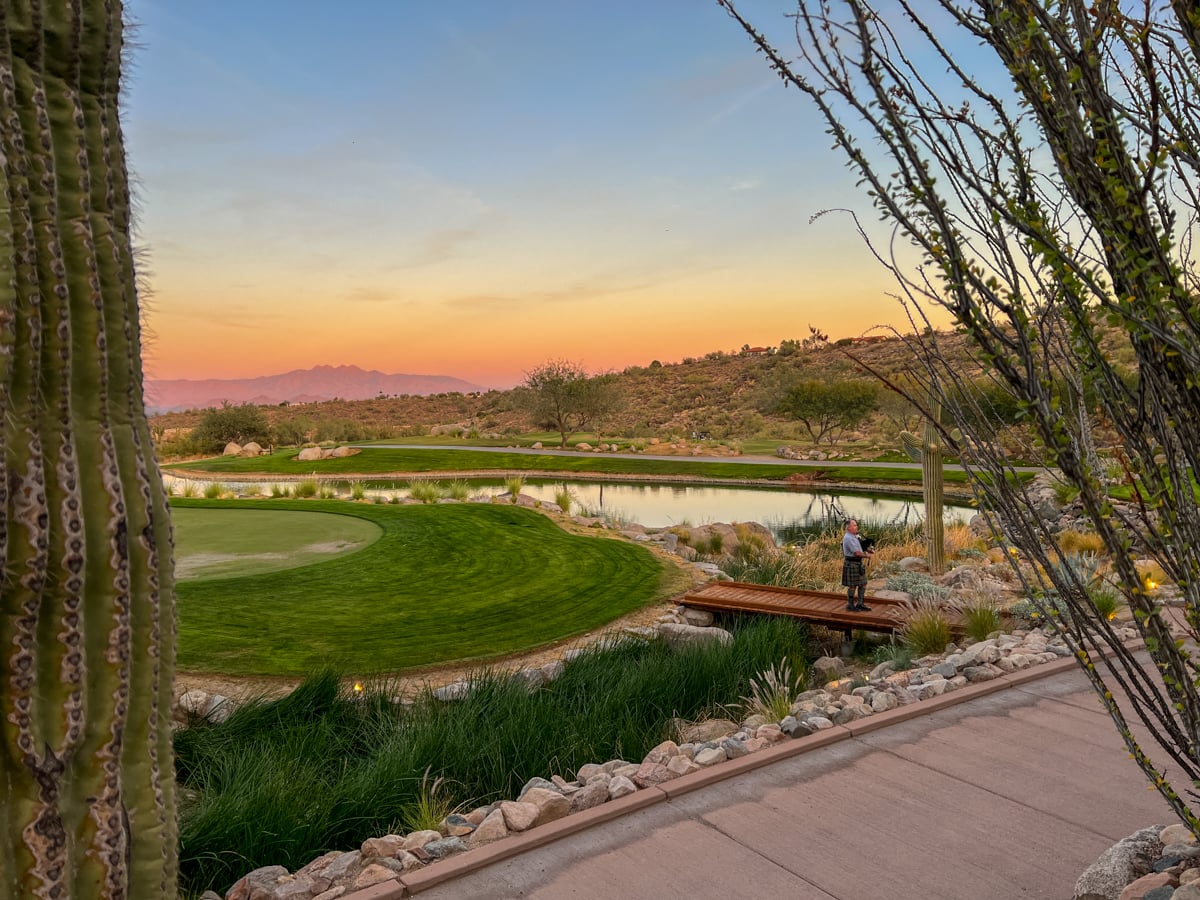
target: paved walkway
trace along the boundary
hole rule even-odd
[[[379,885],[354,897],[396,898],[417,895],[428,900],[498,900],[502,898],[696,900],[711,898],[795,898],[799,900],[1011,900],[1015,898],[1069,899],[1078,874],[1113,842],[1146,825],[1173,821],[1173,816],[1127,755],[1113,726],[1078,670],[1050,663],[1051,674],[950,706],[953,694],[920,704],[928,714],[861,719],[807,752],[783,756],[772,749],[724,765],[739,770],[731,777],[674,794],[671,783],[624,798],[643,805],[561,837],[554,828],[613,807],[613,803],[434,865],[387,888]]]

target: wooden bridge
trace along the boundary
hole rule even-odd
[[[709,583],[684,595],[680,601],[682,605],[717,612],[754,612],[795,617],[836,630],[846,631],[861,630],[890,634],[901,631],[912,609],[901,600],[867,596],[866,603],[871,608],[869,612],[848,611],[846,593],[840,593],[769,586],[731,581],[719,581]],[[947,608],[942,612],[956,637],[964,632],[962,618],[957,611]]]

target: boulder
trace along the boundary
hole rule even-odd
[[[655,629],[670,645],[678,647],[713,643],[728,644],[733,641],[733,635],[724,629],[713,627],[706,628],[683,624],[667,623],[660,623]]]
[[[298,454],[296,460],[302,462],[320,460],[322,457],[322,450],[318,447],[303,448]]]
[[[233,441],[226,444],[222,456],[239,456],[242,452],[242,447]]]

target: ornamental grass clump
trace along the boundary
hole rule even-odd
[[[750,679],[750,693],[741,698],[742,706],[745,716],[760,715],[773,722],[779,722],[789,714],[797,696],[807,688],[808,674],[806,668],[795,675],[787,658]]]
[[[311,498],[316,497],[319,487],[315,479],[310,478],[302,480],[296,484],[293,490],[294,496],[298,498]]]
[[[470,485],[465,480],[459,479],[455,479],[448,483],[445,488],[445,497],[458,501],[466,501],[470,496],[471,492]]]
[[[518,475],[505,478],[504,484],[506,492],[509,496],[511,502],[515,504],[517,501],[524,485],[524,477]]]
[[[935,599],[915,599],[909,603],[910,614],[900,633],[901,638],[920,656],[943,653],[952,638],[949,622],[943,610]]]
[[[998,608],[990,599],[983,597],[977,597],[969,600],[962,605],[961,610],[965,633],[973,642],[980,642],[988,639],[989,635],[1000,629],[1000,616]]]
[[[415,481],[410,483],[408,489],[410,498],[419,502],[428,504],[437,502],[442,496],[442,490],[439,482],[435,481]]]
[[[207,484],[204,490],[204,497],[207,499],[219,499],[224,492],[223,485],[217,482]]]

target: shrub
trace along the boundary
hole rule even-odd
[[[564,486],[555,491],[555,503],[564,514],[569,513],[574,498],[569,488]]]
[[[914,656],[913,647],[903,641],[899,642],[890,642],[878,645],[873,653],[876,664],[887,662],[891,664],[894,671],[904,671],[912,668],[914,664]]]
[[[233,405],[227,404],[218,409],[208,409],[203,413],[199,422],[191,432],[190,441],[203,452],[219,452],[230,442],[241,444],[254,441],[265,444],[270,443],[270,427],[262,410],[250,404]]]
[[[1101,537],[1094,532],[1082,532],[1074,530],[1065,530],[1057,535],[1057,543],[1060,550],[1064,555],[1077,554],[1093,554],[1097,555],[1105,553],[1106,549]]]
[[[455,804],[445,789],[445,779],[441,776],[436,777],[431,781],[429,777],[431,767],[427,766],[412,804],[403,813],[400,820],[406,832],[429,831],[438,831],[441,824],[449,815],[462,811],[466,803]]]
[[[318,482],[314,479],[306,479],[297,483],[294,488],[294,496],[298,498],[311,498],[316,496],[318,492]]]
[[[889,576],[885,585],[887,590],[907,592],[916,600],[924,600],[935,601],[948,598],[951,592],[948,588],[935,583],[931,577],[923,573],[908,571],[902,571]]]
[[[351,485],[350,494],[351,500],[360,501],[365,498],[365,487],[361,481],[354,481]]]
[[[197,486],[192,482],[188,481],[183,484],[181,491],[181,495],[185,498],[193,498],[197,496],[198,490]]]
[[[207,484],[204,490],[204,497],[208,499],[217,499],[221,497],[224,492],[223,485],[217,482]]]

